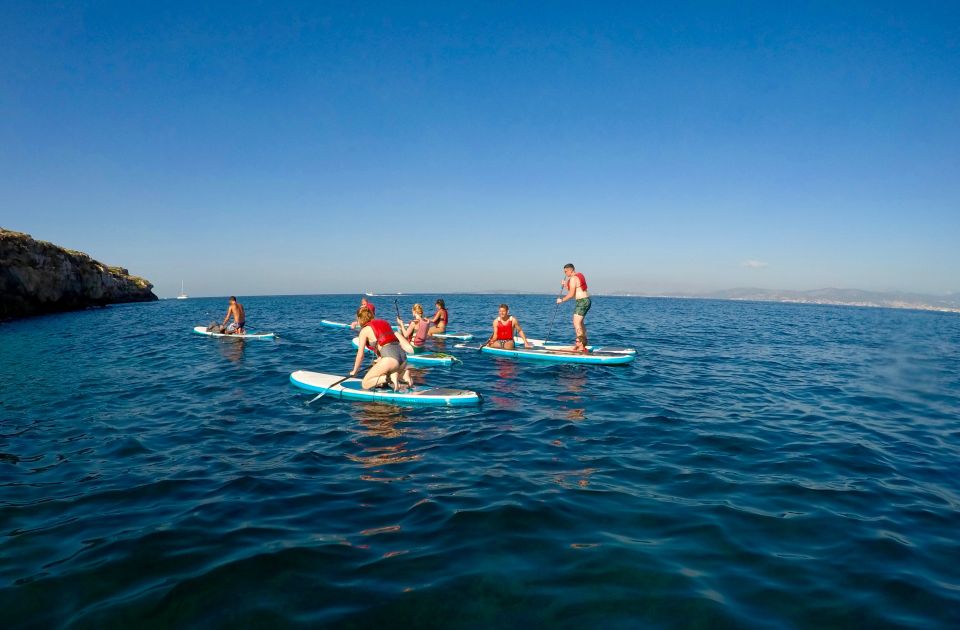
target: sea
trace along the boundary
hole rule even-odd
[[[315,398],[289,384],[290,372],[301,369],[346,375],[354,358],[350,331],[319,327],[320,319],[351,321],[360,295],[242,296],[249,331],[275,331],[276,340],[221,339],[193,334],[192,327],[223,320],[226,298],[167,300],[26,319],[0,325],[0,626],[7,628],[213,627],[622,628],[960,628],[960,315],[949,313],[817,305],[597,296],[586,320],[591,344],[636,347],[638,359],[626,366],[544,364],[494,357],[438,341],[434,347],[459,357],[456,365],[415,370],[417,383],[473,389],[485,398],[479,407],[416,408]],[[453,330],[488,335],[500,304],[506,302],[530,337],[573,340],[572,305],[556,306],[552,295],[430,295],[371,297],[388,320],[420,301],[430,314],[437,297],[446,299]]]

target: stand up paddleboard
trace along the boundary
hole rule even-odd
[[[474,336],[469,333],[436,333],[431,335],[427,338],[446,339],[452,339],[464,341],[472,340]],[[397,326],[393,326],[393,330],[396,332],[401,332],[401,328]]]
[[[341,322],[337,322],[324,319],[325,320],[321,320],[320,325],[322,326],[334,328],[350,328],[350,324]]]
[[[450,354],[430,352],[432,353],[412,354],[407,354],[407,362],[413,365],[443,365],[448,366],[460,360]],[[353,338],[352,343],[355,349],[359,347],[359,342],[357,338]],[[365,349],[368,354],[374,355],[375,354],[369,347]]]
[[[472,340],[475,337],[469,333],[436,333],[429,336],[439,339],[452,339],[466,341]]]
[[[573,351],[575,346],[562,342],[528,338],[527,341],[532,345],[536,347],[543,347],[547,349],[558,350]],[[591,346],[586,347],[592,352],[599,352],[621,354],[636,354],[635,348],[599,346]],[[520,336],[515,336],[514,341],[517,346],[523,346],[523,340]]]
[[[512,350],[483,346],[481,352],[495,356],[544,362],[565,363],[614,365],[630,363],[636,358],[635,354],[595,352],[583,353],[551,349],[542,347],[538,348],[527,348],[519,347]],[[478,349],[478,346],[469,346],[465,344],[457,344],[455,348]]]
[[[352,378],[335,385],[342,376],[299,370],[290,374],[290,380],[292,384],[305,390],[317,393],[327,393],[327,397],[346,400],[377,402],[414,406],[462,406],[479,404],[483,398],[477,393],[468,390],[440,387],[418,386],[411,388],[404,392],[395,392],[390,389],[381,389],[365,390],[361,388],[361,379]]]
[[[216,337],[223,337],[247,339],[266,339],[275,337],[275,333],[251,333],[237,334],[215,333],[207,331],[207,326],[197,326],[192,330],[198,334]]]

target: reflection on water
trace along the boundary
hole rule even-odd
[[[558,396],[558,400],[563,401],[567,419],[574,421],[585,420],[585,408],[576,405],[584,403],[584,395],[588,380],[587,371],[579,366],[569,366],[563,372],[560,382],[564,390],[564,394]]]
[[[597,470],[593,468],[584,468],[586,469],[557,472],[553,476],[553,481],[557,484],[567,489],[580,488],[588,488],[590,481],[590,476]]]
[[[230,361],[236,363],[242,363],[244,356],[244,352],[246,340],[242,338],[218,338],[218,349],[223,356]]]
[[[496,366],[496,373],[497,377],[489,386],[498,393],[489,397],[498,407],[513,410],[517,410],[521,408],[520,397],[516,396],[517,384],[516,380],[518,367],[515,361],[499,358],[494,358],[493,360]]]
[[[351,441],[362,449],[362,454],[347,453],[347,458],[368,468],[374,468],[407,462],[420,460],[422,456],[408,454],[406,441],[399,441],[404,435],[404,431],[398,425],[406,420],[406,413],[403,408],[380,403],[370,403],[351,407],[351,415],[357,423],[357,438]],[[377,476],[373,474],[365,474],[360,477],[368,481],[389,482],[399,479],[395,477]]]

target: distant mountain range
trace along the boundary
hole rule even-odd
[[[700,294],[682,293],[657,294],[664,297],[676,297],[797,303],[899,308],[956,312],[960,312],[960,293],[953,293],[939,296],[896,292],[878,292],[855,289],[844,289],[828,288],[808,291],[776,290],[753,288],[737,288]],[[627,294],[620,291],[619,295]]]

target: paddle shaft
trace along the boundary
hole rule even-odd
[[[557,303],[556,305],[554,314],[549,325],[547,335],[544,341],[545,345],[549,341],[550,337],[550,333],[552,332],[552,328],[559,310],[560,303]],[[561,291],[558,298],[563,296],[564,289],[562,285]]]
[[[352,377],[352,375],[348,375],[341,379],[330,385],[328,389],[318,395],[313,399],[307,402],[307,405],[309,405],[321,398],[327,393],[334,387],[347,380]]]

